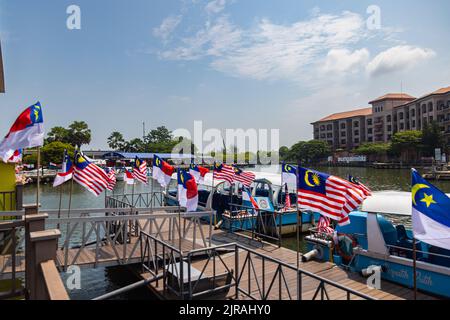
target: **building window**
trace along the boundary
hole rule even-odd
[[[422,105],[422,112],[423,114],[426,113],[426,105],[424,105],[426,104]]]
[[[392,136],[393,135],[388,135],[387,138],[389,140],[391,140]]]
[[[333,134],[332,133],[328,133],[327,136],[327,138],[333,138]]]
[[[327,126],[327,130],[330,131],[332,130],[332,125],[330,124],[328,125]]]
[[[321,136],[321,139],[325,139],[326,137],[326,135],[325,134],[321,134],[320,138]]]
[[[402,112],[400,113],[399,114],[399,119],[402,120],[404,119],[404,113]]]
[[[360,140],[359,138],[355,138],[354,141],[354,143],[359,144]]]
[[[431,112],[433,111],[433,104],[430,102],[428,105],[428,111]]]
[[[323,124],[321,127],[320,125],[320,130],[323,131],[325,130],[325,126]]]
[[[411,112],[412,117],[415,117],[415,109],[412,109]]]
[[[416,121],[414,120],[412,120],[412,127],[415,128],[416,126]]]
[[[346,137],[346,132],[344,131],[342,132],[341,133],[341,137]]]
[[[373,142],[373,137],[368,137],[368,142]]]
[[[359,130],[355,130],[354,133],[355,136],[358,136],[359,134]]]
[[[341,140],[341,145],[346,145],[346,140]]]
[[[373,134],[373,129],[371,128],[368,129],[368,134]]]
[[[390,125],[387,126],[387,131],[390,131],[388,132],[392,131],[392,126]]]
[[[387,122],[391,122],[392,120],[392,116],[390,115],[388,115],[386,119],[387,119]]]
[[[357,121],[355,122],[354,123],[354,127],[357,128],[359,127],[359,122]]]
[[[433,118],[434,120],[433,116],[430,116],[429,119],[430,124],[432,121],[433,123]]]
[[[367,122],[367,123],[369,126],[373,124],[373,120],[372,119],[368,119]],[[449,100],[449,102],[450,102],[450,101]]]
[[[346,124],[345,123],[341,123],[340,127],[342,128],[340,129],[346,129]]]
[[[404,123],[400,123],[400,130],[404,130]]]

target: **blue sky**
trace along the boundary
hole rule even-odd
[[[377,1],[219,0],[128,1],[114,0],[45,0],[37,1],[15,0],[0,0],[0,38],[2,43],[7,93],[0,96],[0,134],[5,134],[20,111],[38,100],[43,104],[46,126],[67,125],[74,120],[86,120],[93,131],[92,148],[106,148],[106,137],[114,130],[121,131],[127,139],[142,135],[142,120],[148,129],[164,125],[173,130],[179,128],[192,129],[194,120],[203,120],[205,128],[279,128],[281,144],[289,146],[298,141],[312,138],[311,122],[331,113],[366,106],[370,100],[386,93],[402,91],[419,96],[450,84],[450,44],[448,40],[450,3],[445,0],[423,1]],[[76,3],[81,9],[81,30],[67,30],[66,25],[66,7]],[[380,7],[381,29],[367,28],[367,9],[371,4]]]

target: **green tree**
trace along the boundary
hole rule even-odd
[[[289,154],[289,148],[286,146],[281,146],[279,150],[279,154],[280,160],[287,160],[287,158]]]
[[[52,162],[57,164],[61,164],[63,160],[64,151],[66,150],[71,158],[73,158],[74,152],[74,148],[71,144],[64,143],[57,141],[45,145],[41,149],[42,165],[48,165],[48,163]]]
[[[116,132],[112,132],[107,141],[108,142],[108,146],[114,150],[115,151],[121,151],[124,147],[125,141],[123,136],[120,132],[114,131]]]
[[[422,137],[421,142],[423,150],[426,156],[434,156],[435,148],[439,148],[443,149],[445,145],[444,135],[439,125],[436,121],[432,121],[425,126],[422,132]]]
[[[172,135],[171,131],[169,131],[165,126],[161,126],[157,128],[153,130],[152,130],[145,136],[144,141],[147,144],[158,144],[171,142],[173,138]]]
[[[359,155],[374,156],[387,154],[391,148],[391,144],[389,143],[365,143],[358,147],[354,152]]]
[[[416,161],[419,157],[419,151],[422,146],[422,131],[410,130],[412,131],[406,131],[395,133],[392,138],[391,147],[391,151],[396,155],[400,156],[403,160],[408,161]]]
[[[123,151],[128,152],[144,152],[145,147],[143,142],[142,139],[136,138],[128,142],[125,142]]]
[[[66,128],[59,126],[55,127],[53,127],[47,135],[46,143],[49,143],[57,141],[65,143],[67,143],[69,138],[69,130],[66,129]]]
[[[331,155],[331,150],[329,146],[326,142],[317,140],[312,140],[307,142],[301,141],[294,145],[289,151],[288,155],[287,160],[305,163],[311,163],[320,161]]]
[[[80,146],[88,144],[91,142],[91,131],[89,128],[87,123],[83,121],[74,121],[69,127],[69,131],[68,142],[75,146]]]

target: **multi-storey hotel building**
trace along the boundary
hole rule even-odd
[[[325,141],[331,146],[333,150],[342,149],[350,151],[356,148],[363,143],[368,142],[388,142],[394,133],[409,130],[422,130],[426,124],[436,120],[447,137],[447,143],[450,143],[450,87],[446,87],[425,95],[419,98],[406,94],[393,93],[387,94],[370,102],[371,107],[359,109],[352,111],[337,113],[326,117],[312,124],[314,128],[314,139]]]

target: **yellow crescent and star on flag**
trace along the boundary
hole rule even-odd
[[[429,186],[425,184],[418,183],[412,186],[412,201],[415,207],[416,205],[417,207],[417,195],[421,190],[423,194],[423,198],[419,200],[426,204],[426,205],[428,209],[432,204],[437,204],[437,203],[433,198],[433,194],[427,194],[426,189],[430,189],[430,186]]]
[[[304,178],[305,184],[312,188],[321,186],[320,185],[320,179],[317,173],[312,172],[311,170],[307,170],[305,173]]]

